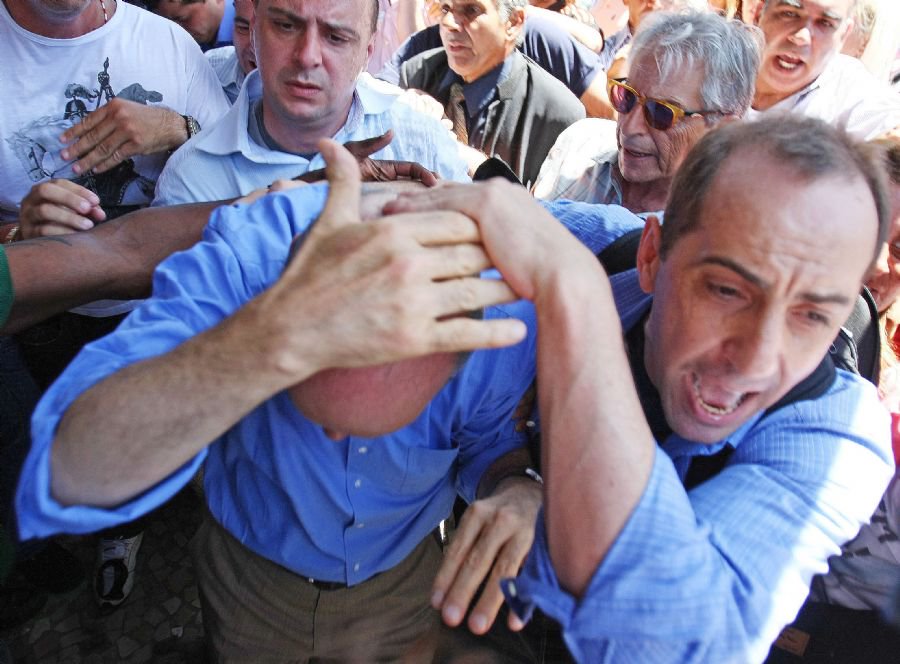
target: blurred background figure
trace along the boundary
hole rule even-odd
[[[897,55],[900,48],[900,4],[895,0],[859,0],[856,9],[853,28],[841,52],[859,59],[876,78],[882,81],[891,82],[891,74],[897,60]]]
[[[234,0],[147,0],[145,4],[149,10],[173,21],[188,31],[204,51],[214,48],[232,44],[232,32],[234,20]]]

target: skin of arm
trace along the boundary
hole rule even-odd
[[[534,301],[538,323],[538,389],[542,428],[545,516],[551,558],[561,584],[573,595],[580,596],[643,494],[651,471],[656,447],[634,387],[622,339],[622,331],[608,279],[594,256],[520,188],[494,180],[464,188],[449,184],[430,191],[404,196],[386,209],[393,212],[423,212],[437,209],[459,211],[477,220],[491,260],[518,296]]]
[[[504,282],[469,277],[488,266],[474,223],[459,214],[433,215],[427,226],[402,217],[365,224],[359,222],[360,173],[351,155],[330,140],[320,146],[329,166],[330,195],[326,207],[277,282],[223,322],[177,346],[172,352],[124,368],[82,393],[64,415],[51,448],[51,493],[59,503],[110,506],[124,502],[173,472],[263,400],[325,368],[367,366],[437,352],[451,352],[503,346],[518,342],[527,331],[520,320],[479,321],[453,314],[515,299]],[[113,446],[122,453],[107,454]],[[102,415],[103,427],[95,426]]]
[[[192,246],[199,238],[212,210],[222,202],[139,210],[82,233],[52,236],[13,243],[5,247],[15,292],[15,301],[8,320],[0,329],[1,334],[12,334],[62,311],[99,299],[132,299],[149,295],[152,274],[157,264],[172,253]]]
[[[580,99],[584,106],[589,117],[594,117],[615,120],[617,115],[609,100],[606,88],[607,78],[601,70],[594,78],[591,83],[582,95]]]

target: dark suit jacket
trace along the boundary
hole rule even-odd
[[[512,63],[509,77],[497,87],[497,97],[482,111],[486,116],[485,130],[480,144],[473,144],[471,136],[469,145],[489,156],[495,156],[504,160],[528,188],[533,183],[546,156],[560,133],[571,124],[585,117],[585,110],[582,104],[563,84],[519,52],[515,50],[510,56]],[[450,86],[456,77],[448,74],[450,70],[444,48],[438,48],[423,53],[406,62],[401,69],[400,87],[421,89],[435,98],[447,108]]]

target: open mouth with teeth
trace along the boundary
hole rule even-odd
[[[701,386],[700,377],[694,373],[692,382],[694,395],[697,402],[704,411],[716,417],[723,417],[732,413],[745,403],[747,399],[753,393],[741,393],[739,394],[722,392],[714,396],[708,394],[704,396]]]
[[[797,57],[787,54],[780,54],[775,57],[775,62],[777,67],[785,71],[792,71],[804,64],[803,60]]]

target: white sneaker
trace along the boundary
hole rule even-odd
[[[130,593],[134,584],[134,576],[137,554],[143,538],[143,531],[136,536],[128,538],[102,538],[98,545],[98,561],[95,573],[95,596],[101,608],[115,607],[123,603]]]

